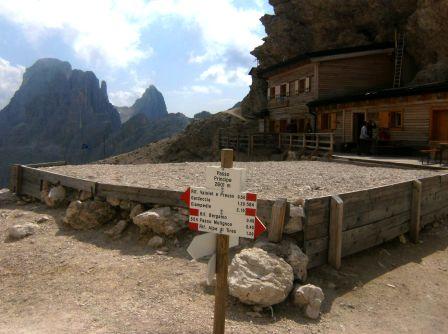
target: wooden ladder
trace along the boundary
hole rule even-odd
[[[395,34],[395,60],[394,73],[393,88],[398,88],[401,86],[401,82],[403,63],[404,54],[405,38],[404,33],[400,32]]]

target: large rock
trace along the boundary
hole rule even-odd
[[[303,308],[306,316],[312,319],[316,319],[319,317],[321,305],[324,299],[324,294],[321,288],[315,286],[310,284],[300,286],[296,286],[292,294],[294,304]]]
[[[251,305],[268,306],[280,303],[286,299],[293,286],[293,270],[284,260],[259,248],[249,248],[243,250],[234,257],[229,268],[229,291],[231,295],[237,298],[242,302]]]
[[[11,239],[21,239],[27,236],[34,234],[36,230],[39,226],[37,224],[31,223],[22,223],[24,224],[19,224],[12,226],[8,229],[8,237]]]
[[[163,207],[159,208],[155,208],[137,215],[133,219],[134,224],[139,225],[141,233],[152,232],[163,235],[172,235],[184,228],[186,228],[186,225],[179,214],[173,213],[169,207]]]
[[[289,240],[282,240],[282,242],[278,244],[265,241],[260,241],[256,242],[254,246],[262,249],[270,253],[276,254],[277,256],[281,257],[293,268],[294,278],[301,280],[303,283],[307,278],[307,268],[309,261],[308,256],[302,252],[300,248],[293,242]]]
[[[71,226],[76,229],[89,229],[97,227],[101,225],[114,219],[116,214],[115,210],[107,202],[97,201],[88,201],[82,202],[78,200],[76,201],[72,201],[67,209],[66,214],[64,221]]]

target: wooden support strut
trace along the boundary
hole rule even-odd
[[[282,239],[283,232],[285,221],[287,209],[287,200],[283,198],[276,200],[272,207],[272,218],[271,223],[268,228],[268,240],[271,242],[280,242]]]
[[[328,259],[328,263],[336,269],[340,269],[341,264],[342,250],[342,239],[343,217],[343,201],[340,197],[336,195],[331,197],[330,219],[329,230],[329,240]]]
[[[410,238],[413,243],[418,243],[419,239],[419,234],[421,226],[421,210],[422,188],[422,182],[418,180],[414,180],[412,183],[412,193],[411,212],[410,229],[409,227]]]
[[[23,170],[21,165],[15,164],[11,166],[10,185],[10,190],[17,195],[21,194],[22,183],[23,177]]]
[[[228,272],[228,259],[229,239],[229,235],[222,235],[218,234],[216,237],[216,278],[215,297],[214,320],[213,334],[224,334],[225,330],[225,319],[226,305],[228,293],[228,284],[227,280]],[[233,168],[233,149],[223,149],[221,152],[221,168]]]

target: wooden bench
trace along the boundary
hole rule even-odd
[[[429,148],[427,149],[420,150],[420,153],[422,153],[421,160],[421,162],[423,165],[426,157],[426,163],[429,164],[432,157],[433,158],[435,162],[437,155],[440,155],[440,150],[436,148]],[[441,155],[440,157],[440,164],[441,162]]]

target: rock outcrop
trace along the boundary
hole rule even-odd
[[[425,83],[448,80],[448,41],[445,37],[448,32],[446,20],[448,16],[448,1],[407,0],[388,1],[377,0],[369,1],[349,0],[345,1],[337,0],[270,0],[269,3],[273,6],[274,14],[266,14],[261,19],[267,34],[263,43],[251,52],[258,59],[260,69],[282,62],[297,55],[315,51],[386,42],[393,42],[396,29],[405,33],[407,58],[404,66],[411,70],[411,75],[405,84]],[[254,76],[250,92],[243,101],[242,109],[245,116],[249,117],[266,107],[266,85]]]
[[[242,302],[251,305],[256,305],[265,307],[280,303],[286,299],[293,286],[293,270],[284,260],[259,248],[249,248],[243,250],[234,257],[229,268],[229,291],[231,295],[237,298]]]

